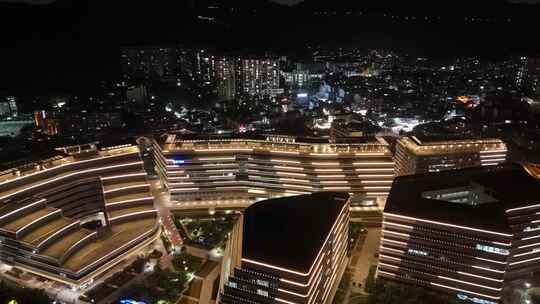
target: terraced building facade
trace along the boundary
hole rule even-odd
[[[176,135],[172,134],[157,140],[155,146],[158,171],[164,185],[169,191],[173,200],[181,201],[190,199],[240,197],[254,199],[260,199],[325,191],[333,191],[344,192],[363,197],[387,197],[394,177],[394,166],[391,153],[385,140],[381,138],[360,138],[347,141],[333,142],[326,139],[304,138],[285,136],[238,136],[233,138],[219,135],[196,136]]]
[[[98,148],[95,144],[63,148],[63,155],[21,167],[11,169],[0,173],[0,259],[4,262],[40,276],[59,281],[74,286],[79,286],[90,281],[95,277],[154,240],[159,228],[149,184],[136,146],[126,146],[110,148]]]
[[[501,303],[504,290],[524,285],[533,273],[540,270],[540,182],[529,174],[519,165],[506,164],[440,172],[436,173],[404,176],[396,178],[385,208],[377,277],[421,286],[453,294],[460,299],[482,304]]]

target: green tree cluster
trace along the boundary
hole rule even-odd
[[[454,299],[448,296],[432,291],[421,288],[408,285],[395,283],[379,279],[375,281],[370,291],[368,299],[368,304],[448,304],[456,304],[460,303],[458,299]]]
[[[0,284],[0,304],[6,304],[14,300],[15,301],[11,303],[24,304],[48,304],[52,302],[47,295],[44,290],[40,289],[34,289],[18,287],[11,287],[3,281]]]

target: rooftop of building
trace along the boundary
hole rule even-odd
[[[466,169],[445,171],[434,173],[396,177],[385,207],[385,213],[389,213],[469,227],[504,233],[512,233],[507,223],[506,210],[526,206],[540,201],[540,182],[527,173],[524,168],[516,164],[506,164],[504,165],[470,168]],[[436,199],[432,193],[438,191],[442,194],[448,194],[451,189],[459,189],[454,194],[471,187],[478,189],[490,197],[478,200],[451,201],[447,199]]]
[[[429,156],[435,154],[458,154],[484,151],[507,153],[507,146],[505,142],[499,139],[494,138],[488,139],[478,139],[467,137],[420,137],[413,136],[411,137],[403,137],[398,141],[398,145],[403,147],[417,155]]]
[[[161,144],[185,141],[253,141],[284,142],[295,143],[318,144],[340,144],[338,143],[354,144],[379,143],[376,137],[371,136],[361,137],[354,137],[342,139],[335,141],[329,138],[321,137],[304,137],[276,134],[262,134],[254,133],[232,134],[192,134],[172,133],[167,136],[160,137],[158,140]]]
[[[301,272],[308,272],[322,246],[348,199],[348,195],[343,193],[325,192],[321,192],[313,194],[266,200],[258,202],[245,209],[243,229],[243,249],[242,257],[260,262]]]
[[[416,144],[420,146],[425,145],[433,145],[448,144],[457,143],[455,144],[464,143],[502,143],[502,140],[494,138],[488,138],[474,137],[466,135],[457,134],[437,135],[431,135],[417,134],[410,137]]]

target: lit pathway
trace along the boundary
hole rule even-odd
[[[172,215],[169,208],[170,204],[169,201],[170,199],[166,191],[164,191],[161,187],[159,180],[151,181],[152,192],[154,199],[154,204],[159,214],[162,224],[164,228],[165,232],[169,237],[173,246],[177,248],[181,247],[183,243],[182,239],[176,228],[174,224]]]
[[[376,265],[378,259],[374,255],[378,252],[380,243],[381,232],[381,228],[369,228],[365,241],[362,247],[358,261],[354,267],[354,271],[352,279],[352,282],[356,282],[356,285],[362,284],[362,290],[364,290],[367,277],[371,266]]]

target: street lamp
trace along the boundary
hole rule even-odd
[[[530,288],[531,286],[531,284],[529,282],[525,282],[525,286],[526,288]]]

